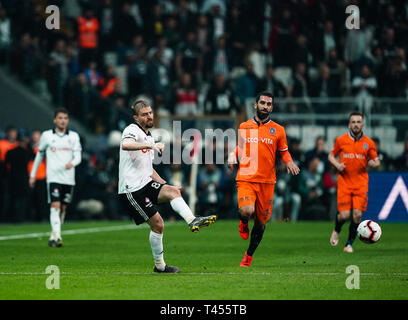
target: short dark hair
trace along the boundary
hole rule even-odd
[[[67,109],[64,107],[60,107],[56,109],[54,113],[54,118],[60,113],[66,114],[69,115],[69,113],[68,109]]]
[[[364,120],[364,116],[363,112],[356,110],[354,111],[352,111],[349,116],[349,122],[351,118],[353,116],[361,116]]]
[[[141,109],[147,107],[151,106],[150,105],[147,101],[140,99],[139,99],[134,102],[133,103],[131,106],[132,112],[133,110],[133,115],[138,115],[140,110]]]
[[[261,92],[256,96],[256,103],[258,102],[261,96],[267,96],[273,99],[271,100],[274,100],[274,97],[272,93],[265,91]]]

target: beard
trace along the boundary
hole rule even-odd
[[[351,130],[354,136],[357,136],[361,134],[362,130],[363,129],[357,128],[352,128]]]
[[[264,120],[269,117],[270,113],[268,112],[263,112],[258,109],[257,108],[256,113],[257,117],[261,120]]]

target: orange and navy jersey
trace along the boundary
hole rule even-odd
[[[236,181],[244,181],[260,183],[276,183],[276,175],[275,164],[277,151],[283,152],[288,150],[286,135],[284,128],[270,119],[267,123],[261,123],[252,119],[241,124],[238,131],[238,146],[237,150],[238,154],[239,166],[236,178]]]
[[[355,139],[349,132],[336,139],[334,146],[331,152],[334,156],[340,156],[340,162],[345,163],[345,169],[339,174],[338,181],[338,187],[346,187],[350,189],[357,189],[368,188],[368,181],[367,162],[378,158],[376,150],[375,144],[371,139],[364,135],[360,139]]]

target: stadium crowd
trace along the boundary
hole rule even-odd
[[[0,0],[0,66],[4,66],[27,86],[40,93],[39,83],[45,83],[46,93],[55,107],[65,106],[71,114],[101,138],[100,150],[88,147],[84,141],[83,160],[77,171],[78,178],[73,214],[77,218],[92,218],[92,214],[109,218],[122,218],[116,196],[118,151],[107,142],[111,131],[121,130],[132,121],[129,102],[141,96],[149,98],[156,114],[190,115],[208,114],[217,115],[245,114],[245,101],[261,90],[271,91],[277,98],[377,97],[396,97],[408,100],[408,72],[407,68],[408,32],[408,3],[397,0],[366,1],[306,0],[277,1],[221,0],[99,0],[68,0],[44,1]],[[303,150],[299,140],[289,138],[291,155],[302,168],[302,175],[294,178],[287,176],[282,165],[277,166],[278,182],[275,203],[276,216],[280,219],[332,219],[337,174],[327,163],[323,137],[317,139],[315,150]],[[28,189],[28,177],[16,168],[32,161],[39,132],[28,133],[21,130],[17,143],[17,129],[0,128],[3,139],[0,144],[1,180],[0,221],[14,221],[46,219],[45,181],[33,190]],[[199,214],[216,209],[227,217],[236,217],[233,173],[224,166],[207,164],[200,167],[197,184]],[[174,164],[157,169],[173,185],[183,185],[188,195],[189,166]],[[331,113],[335,107],[329,104],[306,104],[294,104],[287,110],[278,107],[273,112],[294,112]],[[408,170],[408,142],[404,153],[395,160],[380,152],[384,158],[381,170]],[[44,27],[46,18],[45,7],[51,4],[58,5],[61,15],[61,30],[48,30]],[[347,30],[344,25],[347,15],[344,8],[349,4],[357,5],[361,13],[359,30]],[[14,150],[25,156],[8,155],[8,150],[20,146]],[[287,71],[288,77],[277,76],[277,72]]]

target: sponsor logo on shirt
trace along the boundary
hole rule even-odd
[[[343,158],[354,159],[354,158],[359,159],[364,159],[366,158],[364,154],[347,153],[344,153],[343,156]]]
[[[249,138],[245,138],[245,142],[248,143],[258,143],[273,144],[273,139],[269,138],[261,138],[251,137]]]

